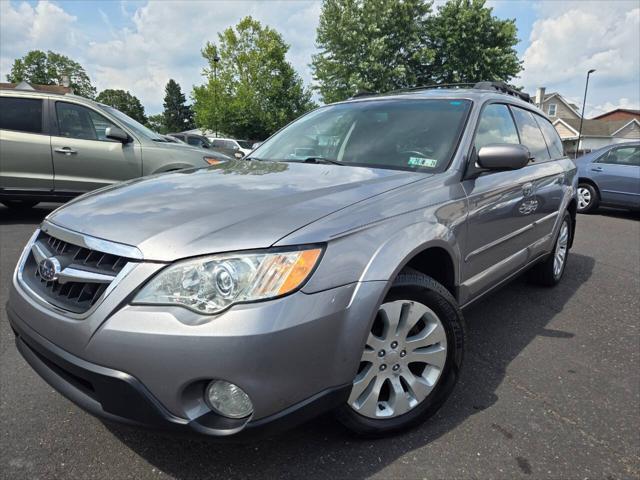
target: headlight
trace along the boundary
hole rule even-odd
[[[203,158],[205,162],[209,164],[210,165],[217,165],[223,163],[224,161],[214,157],[208,156],[204,156]]]
[[[309,248],[283,252],[242,253],[214,255],[176,263],[158,273],[136,296],[133,303],[146,304],[180,305],[204,314],[212,314],[217,313],[236,303],[268,299],[284,295],[298,289],[309,276],[318,262],[322,252],[322,248]]]

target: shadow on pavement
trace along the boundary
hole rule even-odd
[[[493,405],[498,399],[496,392],[503,380],[508,366],[537,336],[569,340],[575,333],[550,329],[546,326],[562,310],[578,288],[591,276],[595,263],[592,257],[574,254],[570,258],[563,282],[554,289],[531,286],[522,277],[465,311],[468,327],[467,352],[460,381],[452,396],[439,413],[423,426],[400,436],[378,440],[360,440],[352,438],[329,414],[270,440],[247,444],[226,444],[198,438],[171,437],[160,433],[113,425],[106,426],[117,438],[158,469],[176,478],[295,478],[310,477],[363,479],[375,474],[407,453],[423,446],[460,425],[470,416]],[[528,459],[518,457],[517,462],[523,473],[527,474]]]
[[[603,207],[602,207],[591,213],[586,214],[589,215],[596,215],[612,217],[624,219],[635,220],[640,220],[640,211],[636,210],[636,211]]]
[[[14,209],[10,209],[0,205],[0,225],[36,224],[39,224],[45,216],[62,204],[43,203],[31,208],[22,210]]]

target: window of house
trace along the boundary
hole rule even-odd
[[[564,151],[562,141],[554,126],[546,119],[539,115],[535,115],[535,118],[541,130],[547,145],[551,158],[556,159],[564,156]]]
[[[0,129],[19,131],[31,133],[42,133],[42,100],[36,99],[0,97]]]
[[[518,130],[520,134],[520,142],[529,149],[533,161],[538,162],[544,162],[551,158],[543,135],[532,113],[520,108],[512,107],[512,110]]]
[[[518,134],[511,115],[507,106],[503,104],[491,104],[484,108],[481,114],[476,134],[475,143],[476,152],[485,146],[493,144],[519,144]]]
[[[557,104],[553,103],[548,105],[548,115],[551,117],[555,117],[557,112]]]
[[[110,127],[116,127],[112,122],[96,112],[88,108],[79,105],[63,102],[56,102],[56,112],[58,123],[59,136],[64,137],[89,140],[108,141],[115,141],[106,137],[106,129]]]

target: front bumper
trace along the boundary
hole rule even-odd
[[[26,326],[18,327],[13,312],[8,308],[10,322],[15,334],[16,346],[29,365],[48,383],[59,392],[89,413],[106,420],[137,426],[149,427],[175,431],[192,431],[219,437],[233,435],[233,439],[256,438],[276,433],[310,419],[345,402],[351,388],[350,384],[325,390],[277,414],[255,421],[243,419],[229,419],[211,412],[192,420],[174,416],[160,404],[138,379],[126,373],[90,363],[68,353],[48,341]]]
[[[203,324],[186,324],[181,316],[193,314],[179,307],[145,307],[116,303],[110,312],[103,312],[107,304],[113,304],[119,295],[118,287],[92,315],[84,319],[69,319],[36,303],[14,278],[7,309],[19,350],[35,371],[56,389],[90,413],[111,420],[133,424],[194,431],[214,436],[255,437],[262,432],[271,433],[312,417],[346,401],[358,364],[371,319],[385,286],[385,282],[362,282],[312,294],[300,292],[272,301],[237,306]],[[203,396],[205,386],[211,379],[222,379],[235,383],[248,393],[254,405],[254,413],[247,419],[233,420],[218,415],[206,406]]]

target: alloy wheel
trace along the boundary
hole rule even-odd
[[[443,371],[447,357],[447,341],[444,326],[434,311],[417,301],[399,300],[382,304],[369,334],[348,403],[358,413],[368,418],[381,419],[397,417],[413,409],[429,395],[436,385]]]
[[[560,231],[556,245],[554,256],[554,277],[559,278],[563,270],[566,259],[568,249],[569,233],[569,226],[567,221],[565,220],[562,225]]]

